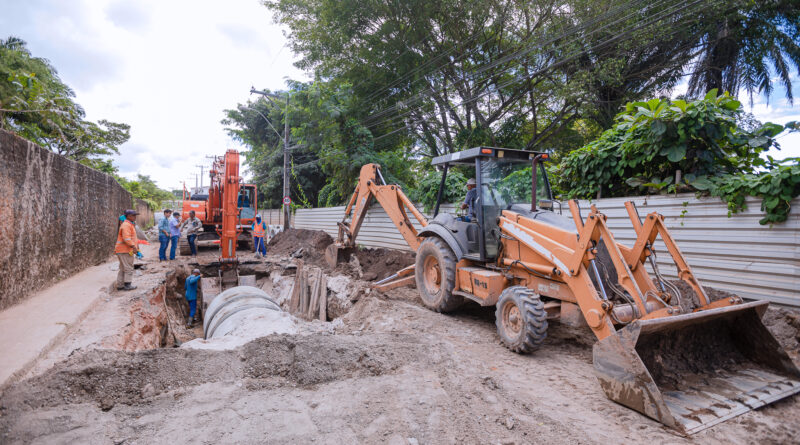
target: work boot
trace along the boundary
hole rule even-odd
[[[186,328],[189,329],[193,327],[193,320],[190,316],[189,318],[188,316],[186,324]]]
[[[132,286],[131,283],[127,282],[129,283],[124,283],[124,286],[121,288],[117,288],[120,290],[128,291],[133,290],[137,288],[136,286]]]

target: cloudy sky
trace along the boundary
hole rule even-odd
[[[270,11],[255,0],[200,1],[112,0],[0,0],[0,35],[16,35],[24,40],[33,54],[50,60],[66,83],[75,89],[78,101],[85,109],[89,120],[107,119],[131,124],[131,140],[122,147],[116,162],[124,176],[133,177],[138,173],[150,175],[162,188],[179,188],[182,181],[194,186],[193,173],[200,173],[195,165],[209,162],[204,156],[224,153],[225,148],[239,148],[226,134],[220,122],[224,110],[248,99],[250,87],[276,89],[284,87],[286,78],[305,79],[304,74],[292,66],[293,56],[279,26],[273,23]]]
[[[25,40],[34,55],[50,59],[66,83],[74,88],[90,120],[106,119],[131,124],[131,140],[123,146],[116,162],[124,176],[133,177],[138,173],[150,175],[162,188],[179,188],[184,179],[190,187],[194,182],[193,173],[199,173],[198,163],[208,164],[207,155],[220,154],[227,148],[238,148],[237,144],[228,138],[220,122],[224,110],[248,99],[250,87],[274,89],[282,88],[286,78],[306,79],[306,75],[292,66],[295,57],[287,47],[280,27],[273,23],[270,12],[256,0],[199,1],[177,0],[160,1],[152,0],[0,0],[0,36],[14,35]],[[777,86],[768,106],[763,96],[756,97],[751,111],[761,120],[779,123],[800,119],[800,79],[796,79],[794,94],[798,102],[792,107],[784,99],[782,87]],[[800,156],[800,133],[779,138],[783,149],[776,157]]]

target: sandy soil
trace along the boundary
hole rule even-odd
[[[78,352],[39,375],[12,386],[0,396],[0,442],[5,443],[381,443],[406,444],[491,443],[512,444],[535,443],[603,444],[629,442],[676,443],[800,443],[800,397],[796,396],[735,418],[688,438],[677,436],[660,424],[607,399],[594,378],[591,347],[595,340],[591,331],[552,322],[544,346],[533,355],[517,355],[500,346],[495,330],[493,309],[469,305],[454,314],[436,314],[423,307],[414,288],[400,288],[385,294],[363,293],[329,333],[267,336],[230,351],[216,351],[163,348],[137,352],[96,349]],[[781,326],[783,341],[797,341],[796,311],[767,313]]]

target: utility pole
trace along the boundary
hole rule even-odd
[[[196,165],[196,167],[199,167],[201,172],[200,175],[200,187],[202,190],[203,186],[203,183],[204,165]]]
[[[290,195],[289,157],[289,125],[288,120],[289,96],[287,92],[285,99],[284,121],[283,148],[283,198],[284,230],[291,228]],[[279,104],[272,98],[280,99],[281,96],[263,91],[258,91],[251,87],[250,94],[259,94],[277,105]],[[280,138],[280,133],[275,132]],[[267,120],[267,124],[272,124]]]
[[[284,130],[284,146],[283,153],[284,157],[283,162],[283,188],[284,224],[284,230],[291,228],[291,224],[290,223],[291,219],[290,204],[286,202],[286,199],[290,197],[289,161],[289,127],[288,118],[289,96],[287,93],[286,98],[286,106],[284,116],[285,125]]]
[[[193,173],[190,175],[194,176],[195,180],[196,183],[194,193],[192,194],[197,194],[201,192],[199,192],[198,183],[198,177],[197,173]]]

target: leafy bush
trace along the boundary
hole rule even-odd
[[[566,155],[557,172],[557,186],[564,191],[567,198],[582,198],[626,196],[644,193],[669,193],[683,191],[706,192],[726,199],[732,212],[741,209],[747,194],[764,197],[767,215],[761,224],[784,221],[789,209],[778,204],[798,195],[791,178],[791,166],[781,166],[778,173],[761,171],[779,167],[772,159],[766,160],[760,156],[772,147],[778,147],[774,137],[785,130],[795,131],[799,125],[793,122],[784,126],[767,123],[749,131],[739,127],[738,119],[743,113],[741,104],[727,93],[720,95],[713,89],[703,99],[692,101],[661,99],[630,103],[617,115],[615,124],[598,139]]]
[[[788,158],[782,161],[775,161],[769,159],[771,170],[755,174],[741,174],[727,175],[711,178],[710,182],[709,191],[712,195],[718,196],[727,202],[730,215],[746,208],[745,199],[748,195],[762,198],[761,210],[767,214],[759,221],[762,225],[782,222],[787,219],[791,206],[791,200],[800,194],[800,158]]]

